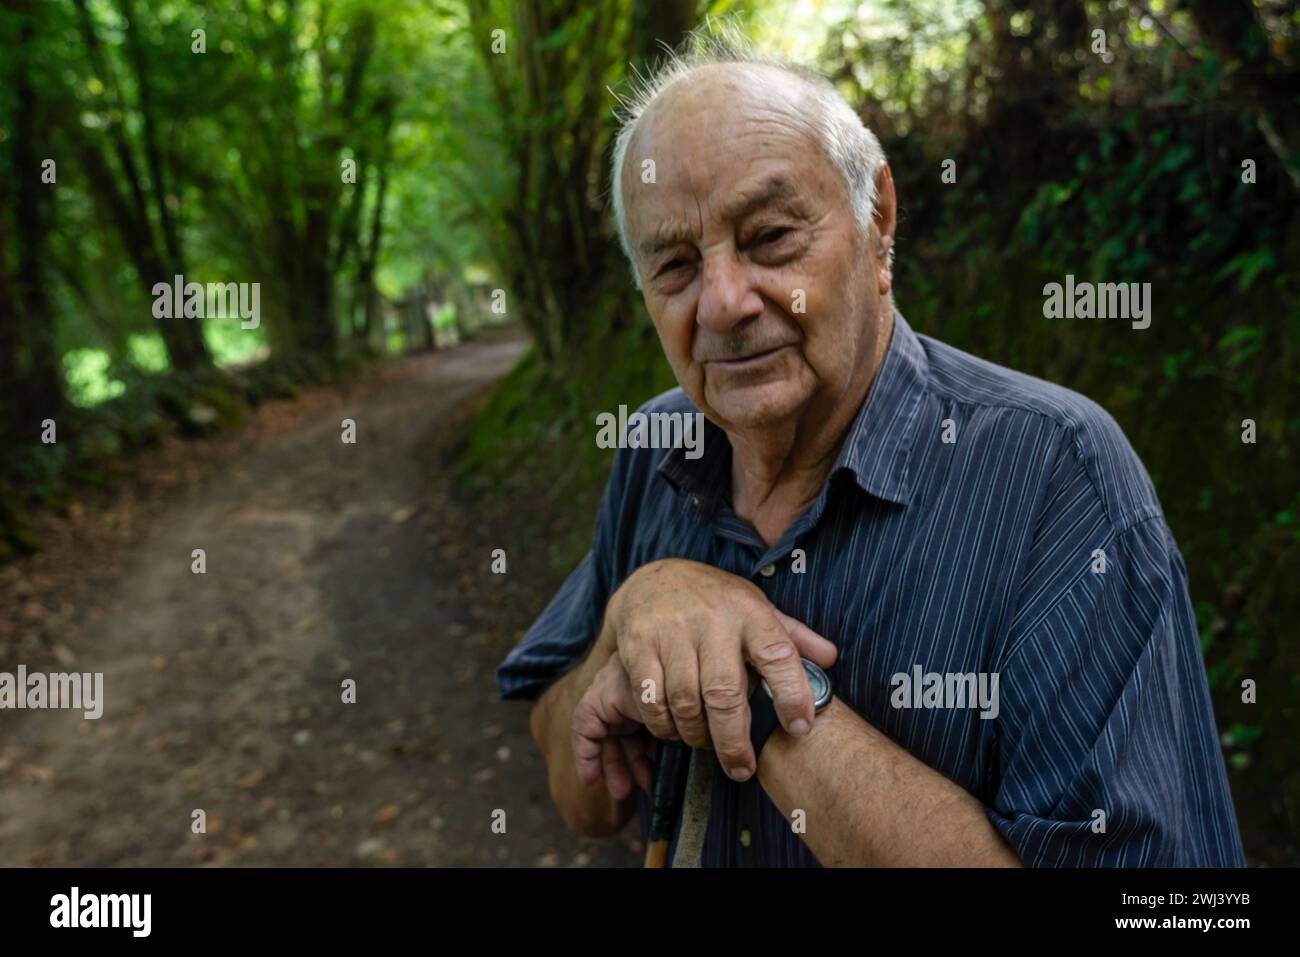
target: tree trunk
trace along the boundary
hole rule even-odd
[[[369,344],[373,326],[374,314],[379,294],[374,285],[374,273],[377,263],[382,240],[382,230],[388,183],[388,152],[386,148],[382,157],[371,220],[365,245],[361,252],[357,275],[357,295],[365,304],[361,338]],[[386,143],[391,127],[392,115],[391,109],[386,112],[384,120],[384,135]]]
[[[643,69],[664,55],[663,43],[674,49],[695,25],[698,19],[698,0],[635,0],[633,12],[633,40],[636,65]]]
[[[150,291],[157,282],[173,283],[175,275],[184,275],[186,265],[180,236],[167,203],[165,175],[157,143],[157,124],[147,52],[143,48],[133,6],[123,0],[118,9],[124,20],[145,147],[138,151],[122,119],[111,121],[103,135],[111,148],[127,189],[124,194],[113,172],[104,146],[92,134],[78,128],[79,156],[95,200],[118,231],[140,281]],[[209,368],[212,360],[203,336],[201,320],[178,317],[157,320],[173,368],[184,371]],[[116,83],[116,74],[102,48],[93,17],[84,0],[75,0],[80,28],[90,64],[102,78],[116,108],[124,114],[130,110]],[[141,172],[142,165],[149,173],[148,183]],[[137,157],[137,151],[145,154],[143,164]]]
[[[42,157],[36,148],[41,98],[31,73],[35,32],[28,3],[18,3],[17,11],[20,21],[14,71],[14,109],[12,135],[13,170],[18,182],[10,183],[16,249],[9,251],[3,235],[4,223],[0,220],[0,404],[9,417],[5,433],[36,437],[41,419],[56,417],[64,405],[53,317],[46,290],[46,241],[49,231],[49,191],[56,187],[40,182]]]

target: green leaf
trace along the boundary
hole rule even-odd
[[[1167,378],[1172,381],[1177,379],[1180,367],[1190,360],[1192,354],[1190,350],[1185,350],[1182,352],[1166,356],[1163,365],[1164,372]]]
[[[1242,326],[1232,330],[1221,337],[1216,345],[1217,351],[1224,352],[1238,344],[1247,344],[1254,343],[1262,337],[1262,332],[1258,326]]]
[[[1259,249],[1240,254],[1229,261],[1215,276],[1216,280],[1226,279],[1235,273],[1240,273],[1237,286],[1239,292],[1246,292],[1260,273],[1275,266],[1276,262],[1272,252],[1267,246]]]
[[[1236,723],[1231,726],[1227,734],[1234,746],[1247,746],[1259,738],[1262,734],[1262,729],[1258,726]]]

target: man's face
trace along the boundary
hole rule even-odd
[[[643,285],[645,302],[680,386],[705,415],[728,431],[768,428],[800,420],[806,414],[824,415],[850,387],[873,353],[889,287],[888,268],[876,241],[864,241],[856,225],[843,179],[823,153],[815,132],[816,113],[798,81],[765,67],[719,66],[706,68],[662,94],[643,116],[627,152],[622,178],[628,232]],[[655,161],[655,182],[641,181],[646,159]]]

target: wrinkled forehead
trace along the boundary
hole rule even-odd
[[[673,208],[721,199],[751,181],[784,169],[796,183],[813,183],[833,172],[818,135],[819,106],[805,80],[777,68],[749,63],[702,67],[668,87],[650,105],[640,119],[628,146],[620,176],[629,231],[637,232],[639,210],[650,206],[658,216]]]

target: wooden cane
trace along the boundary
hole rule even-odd
[[[669,849],[680,812],[690,763],[691,749],[683,741],[660,742],[652,799],[650,820],[644,864],[644,868],[666,868]]]

